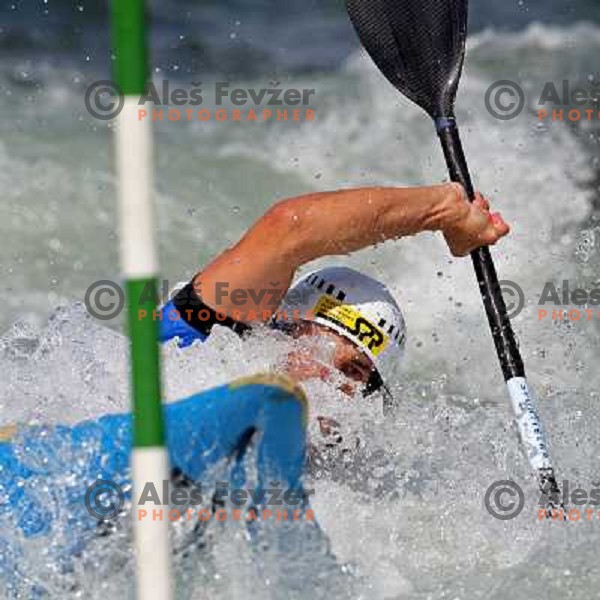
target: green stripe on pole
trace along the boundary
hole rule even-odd
[[[139,95],[144,92],[147,79],[147,56],[145,23],[146,17],[144,0],[112,0],[113,16],[112,20],[113,40],[116,56],[114,68],[114,75],[117,83],[126,95]]]
[[[134,429],[133,436],[134,447],[162,446],[164,442],[164,432],[161,396],[158,333],[159,322],[156,317],[156,308],[157,286],[154,277],[127,281],[126,290],[128,305],[128,326],[131,343],[131,367],[132,373]]]
[[[121,218],[121,263],[126,276],[127,317],[130,342],[133,431],[132,473],[134,494],[140,492],[146,483],[151,482],[156,485],[168,478],[167,450],[165,444],[160,378],[160,355],[156,301],[158,297],[156,281],[157,269],[154,242],[152,199],[152,138],[149,123],[142,123],[135,118],[136,98],[145,91],[147,74],[145,28],[146,18],[144,0],[112,0],[112,27],[115,52],[114,77],[126,97],[116,130],[116,150]],[[136,519],[132,509],[136,559],[136,599],[141,600],[171,600],[173,596],[168,522],[147,522]]]

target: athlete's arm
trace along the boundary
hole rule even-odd
[[[278,202],[248,230],[239,242],[222,253],[194,278],[195,290],[210,307],[241,321],[266,320],[277,309],[279,302],[275,300],[273,290],[277,289],[283,295],[288,290],[297,267],[323,256],[346,254],[388,240],[392,240],[426,231],[442,231],[454,256],[462,256],[481,246],[494,244],[510,230],[499,213],[490,214],[488,202],[479,194],[473,204],[469,203],[460,184],[450,184],[417,188],[362,188],[310,194]]]

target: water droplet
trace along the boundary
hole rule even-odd
[[[588,230],[583,230],[579,233],[576,244],[575,255],[579,262],[583,263],[587,263],[594,252],[595,244],[595,233],[593,229]]]
[[[60,251],[62,247],[60,240],[56,238],[52,238],[49,242],[48,244],[51,250],[56,251]]]

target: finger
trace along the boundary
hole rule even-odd
[[[507,235],[510,231],[510,227],[503,218],[500,213],[492,213],[491,218],[495,229],[498,233],[500,237]]]
[[[473,201],[473,204],[477,206],[485,211],[489,211],[490,207],[489,201],[479,192],[477,192]]]
[[[500,218],[496,216],[492,218],[491,226],[486,229],[482,234],[479,239],[482,245],[490,246],[495,244],[502,238],[508,234],[510,230],[509,226]]]

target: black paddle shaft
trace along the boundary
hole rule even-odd
[[[386,78],[403,94],[425,110],[434,121],[442,144],[451,179],[462,184],[471,200],[475,197],[454,116],[454,103],[464,59],[467,31],[467,0],[346,0],[350,18],[364,47]],[[489,323],[505,379],[524,376],[524,367],[507,313],[492,259],[488,248],[480,248],[471,254]]]
[[[491,254],[488,247],[482,247],[472,252],[471,255],[488,320],[505,380],[525,376],[523,363],[512,327],[509,319]],[[451,180],[460,183],[464,188],[471,202],[475,194],[462,147],[458,129],[454,119],[439,119],[438,124],[443,120],[443,125],[438,127],[438,133],[442,146]]]
[[[467,34],[468,0],[346,0],[349,16],[365,49],[386,78],[404,95],[425,110],[434,121],[443,149],[451,179],[463,185],[470,200],[474,200],[474,192],[454,115],[454,103],[464,60]],[[507,382],[515,378],[520,387],[516,392],[509,382],[509,389],[514,406],[523,439],[534,445],[537,453],[529,455],[530,462],[540,454],[544,456],[544,467],[537,466],[542,490],[558,491],[542,427],[533,405],[524,376],[524,366],[508,316],[489,248],[482,247],[471,253],[478,283],[504,377]],[[527,431],[527,422],[534,430]]]

